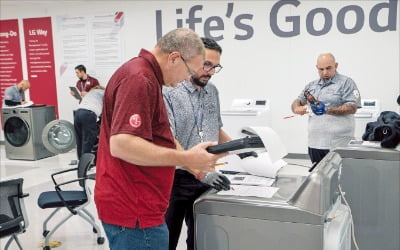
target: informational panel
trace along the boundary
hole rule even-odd
[[[124,16],[123,12],[109,12],[78,16],[60,16],[56,17],[57,34],[60,40],[62,52],[63,60],[59,71],[62,78],[66,72],[66,77],[71,77],[75,80],[77,80],[73,72],[76,65],[83,64],[87,69],[87,73],[101,79],[104,74],[110,75],[121,65],[123,53],[121,47],[120,30],[123,25]]]
[[[22,68],[21,56],[20,41],[20,36],[17,19],[10,20],[0,20],[0,97],[1,95],[0,109],[2,106],[2,101],[4,96],[4,92],[6,88],[17,83],[21,81],[23,77]]]
[[[24,31],[28,78],[31,84],[30,93],[30,98],[34,103],[41,104],[52,105],[56,106],[56,113],[57,111],[57,99],[56,82],[54,58],[53,41],[51,18],[49,17],[42,17],[40,18],[31,18],[23,19],[23,23]]]
[[[110,77],[121,64],[124,60],[124,55],[121,44],[121,29],[124,24],[124,12],[119,11],[115,12],[92,13],[83,15],[72,15],[56,16],[55,18],[57,41],[56,50],[57,48],[58,61],[57,65],[58,69],[58,97],[71,103],[68,110],[60,110],[60,115],[68,120],[72,120],[72,113],[71,109],[75,109],[79,102],[70,95],[69,86],[75,86],[78,79],[75,72],[75,67],[81,64],[85,66],[88,74],[93,77],[99,80],[100,85],[106,85]]]

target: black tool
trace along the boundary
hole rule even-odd
[[[252,156],[256,158],[257,156],[258,158],[258,154],[254,151],[250,151],[250,152],[239,153],[236,155],[238,155],[240,159],[242,159]]]
[[[318,164],[318,162],[314,162],[308,171],[308,172],[312,172],[316,167]]]
[[[208,147],[207,150],[210,153],[216,154],[228,152],[233,153],[240,153],[253,151],[257,149],[264,148],[264,144],[259,136],[248,136],[248,137],[237,139],[217,145]],[[234,152],[234,151],[238,151],[239,152]]]
[[[319,102],[318,99],[313,96],[309,90],[305,90],[304,93],[304,95],[308,102],[312,105],[314,105],[319,106]]]

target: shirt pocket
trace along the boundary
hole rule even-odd
[[[337,89],[327,89],[323,95],[321,96],[319,100],[325,103],[327,106],[332,107],[340,106],[342,102],[342,96],[341,92]]]
[[[204,110],[206,114],[215,114],[217,113],[217,109],[216,104],[212,103],[206,103],[204,106]]]

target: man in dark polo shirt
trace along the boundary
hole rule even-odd
[[[83,65],[78,65],[75,67],[75,71],[76,75],[79,79],[76,84],[76,88],[79,90],[82,97],[86,95],[86,93],[90,91],[90,89],[91,89],[96,86],[99,86],[99,83],[97,79],[93,77],[88,75],[86,72],[86,67]],[[71,91],[71,95],[74,95],[74,92]]]
[[[222,155],[209,154],[205,148],[216,143],[210,142],[205,142],[186,151],[175,149],[175,142],[170,129],[167,113],[164,104],[161,90],[163,85],[172,86],[194,74],[193,70],[202,67],[204,60],[204,46],[198,35],[189,29],[180,28],[173,30],[162,37],[151,51],[142,49],[138,57],[132,59],[121,66],[110,79],[105,92],[97,164],[95,192],[95,200],[99,217],[103,224],[111,249],[150,249],[155,250],[168,248],[168,230],[164,220],[165,213],[167,209],[176,165],[207,171],[213,170],[213,165]]]

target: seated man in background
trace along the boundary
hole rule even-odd
[[[309,117],[308,124],[308,151],[312,164],[319,163],[330,150],[337,140],[342,137],[354,137],[355,123],[354,114],[361,105],[361,100],[359,91],[354,81],[350,78],[337,72],[338,63],[335,61],[335,57],[330,53],[326,53],[318,56],[316,65],[320,78],[309,83],[305,87],[298,97],[293,102],[291,106],[293,113],[303,115],[307,113],[307,105],[310,105],[312,112]]]
[[[5,89],[3,104],[3,105],[10,106],[15,106],[19,105],[24,104],[26,103],[25,98],[25,91],[29,89],[30,87],[30,82],[27,80],[22,80],[21,82],[15,85],[9,87]]]
[[[77,151],[78,159],[85,153],[90,153],[98,140],[97,138],[99,131],[97,120],[101,115],[103,103],[104,91],[105,88],[99,85],[91,89],[83,98],[77,109],[74,112],[74,126],[76,134]]]
[[[232,140],[222,129],[222,123],[220,113],[219,95],[217,88],[213,84],[208,82],[213,75],[221,70],[220,59],[222,49],[214,40],[207,38],[201,38],[205,47],[205,60],[203,66],[199,69],[191,76],[190,80],[185,80],[179,84],[176,88],[163,88],[164,99],[168,113],[170,125],[174,135],[177,146],[186,150],[204,141],[217,141],[221,143]],[[183,219],[185,219],[188,230],[187,235],[187,249],[194,249],[194,229],[193,206],[194,201],[203,193],[211,187],[218,190],[229,189],[229,181],[225,176],[214,171],[209,173],[186,168],[178,167],[175,171],[174,181],[169,206],[166,215],[166,221],[169,231],[169,250],[176,249],[182,227]]]

